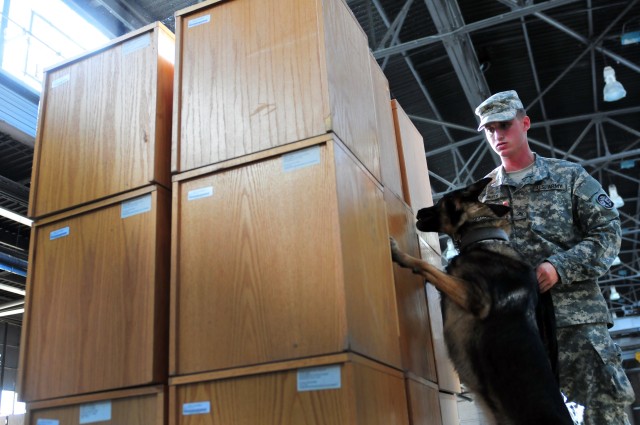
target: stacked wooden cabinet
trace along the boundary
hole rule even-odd
[[[366,37],[343,0],[210,0],[176,12],[175,69],[161,60],[160,35],[168,32],[158,25],[130,34],[107,48],[49,71],[37,146],[31,216],[37,217],[33,240],[22,361],[22,398],[30,402],[31,418],[58,420],[64,414],[86,424],[114,411],[134,399],[156,411],[153,421],[175,425],[220,424],[449,424],[440,407],[445,395],[453,393],[440,360],[441,322],[435,291],[428,300],[423,280],[390,262],[389,235],[397,239],[404,250],[440,263],[439,257],[419,245],[438,247],[437,239],[418,238],[414,224],[415,211],[431,202],[422,139],[405,135],[409,117],[397,115],[384,74],[369,51]],[[138,67],[162,62],[155,76],[127,68],[121,62],[126,55],[147,49],[157,56],[139,60]],[[128,423],[147,423],[142,406],[139,414]],[[167,93],[166,74],[172,73],[172,93]],[[149,45],[139,37],[148,33]]]
[[[55,423],[76,424],[103,421],[143,424],[156,424],[166,420],[166,402],[170,241],[170,151],[173,84],[174,34],[157,22],[114,40],[106,46],[48,69],[44,80],[34,159],[29,213],[35,220],[31,238],[25,318],[23,323],[18,394],[27,404],[29,424]]]
[[[367,38],[343,0],[206,1],[176,13],[176,67],[172,163],[173,179],[170,370],[170,424],[175,425],[210,423],[442,424],[438,382],[424,282],[407,271],[395,267],[391,262],[388,238],[390,234],[402,241],[402,247],[420,255],[412,212],[405,200],[392,107],[386,78],[369,52]],[[427,172],[420,176],[429,192]]]

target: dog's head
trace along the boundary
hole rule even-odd
[[[416,227],[421,231],[446,233],[455,240],[459,240],[461,228],[482,227],[492,226],[507,229],[509,225],[507,220],[496,220],[506,215],[511,209],[507,206],[481,203],[478,198],[486,186],[491,182],[491,178],[484,178],[465,188],[450,192],[442,197],[435,205],[418,210]]]

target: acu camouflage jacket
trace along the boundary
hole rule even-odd
[[[562,160],[541,157],[536,154],[534,166],[518,185],[510,179],[501,165],[487,175],[494,179],[479,198],[482,202],[500,204],[507,202],[512,207],[511,220],[512,224],[511,243],[534,267],[545,261],[551,262],[557,270],[560,280],[551,290],[556,313],[557,326],[561,327],[570,325],[596,322],[612,324],[612,319],[596,280],[607,271],[619,252],[621,240],[621,230],[618,212],[599,183],[578,164]]]

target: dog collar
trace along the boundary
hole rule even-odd
[[[508,234],[504,230],[500,228],[490,227],[480,228],[474,229],[468,232],[461,238],[460,243],[460,251],[467,247],[477,242],[488,240],[500,240],[509,241]]]

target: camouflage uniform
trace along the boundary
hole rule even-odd
[[[579,165],[568,161],[540,157],[536,155],[534,165],[518,184],[510,179],[502,166],[498,167],[489,174],[494,180],[480,197],[482,202],[502,204],[506,202],[512,207],[512,244],[535,266],[545,261],[550,262],[556,269],[560,279],[551,291],[555,309],[558,331],[560,377],[562,390],[569,399],[585,406],[585,420],[587,424],[610,425],[628,423],[623,407],[633,402],[635,395],[621,365],[620,350],[612,341],[607,329],[612,322],[607,306],[596,280],[607,271],[619,251],[621,239],[621,229],[617,211],[598,182]]]

